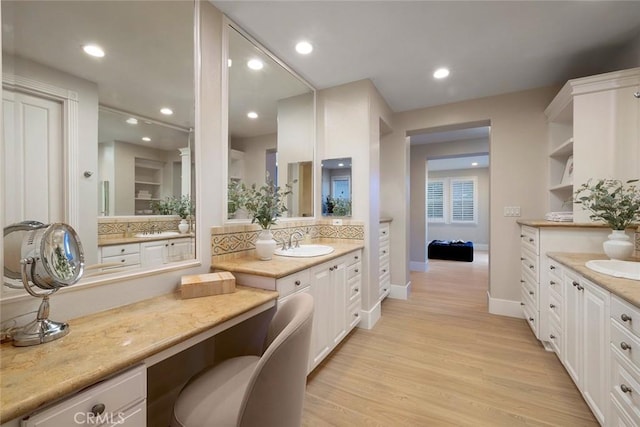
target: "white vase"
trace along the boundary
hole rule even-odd
[[[603,243],[604,253],[612,259],[623,260],[630,257],[633,253],[634,249],[634,244],[631,242],[629,237],[624,230],[612,230],[612,233],[608,235],[608,240]]]
[[[185,234],[188,230],[189,229],[189,225],[186,219],[182,219],[178,225],[178,229],[181,234]]]
[[[273,238],[273,236],[270,229],[261,230],[255,243],[256,254],[260,260],[270,260],[275,252],[277,242]]]

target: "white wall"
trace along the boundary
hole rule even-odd
[[[272,134],[264,135],[248,138],[234,138],[232,141],[232,148],[244,152],[244,177],[243,182],[248,185],[255,184],[258,186],[264,185],[266,181],[266,154],[267,150],[275,150],[277,146],[277,134]]]
[[[427,242],[433,240],[459,240],[472,241],[475,248],[487,246],[489,242],[489,168],[479,168],[475,169],[468,169],[428,172],[428,179],[459,178],[477,178],[477,200],[478,224],[465,224],[453,223],[449,224],[441,223],[428,223],[427,230]]]
[[[288,175],[288,164],[295,163],[313,161],[314,149],[314,116],[314,93],[309,93],[284,99],[278,101],[278,126],[277,137],[278,159],[278,184],[282,187],[285,183],[289,183],[293,180]]]
[[[544,110],[559,88],[549,87],[399,113],[393,116],[393,134],[385,136],[386,151],[393,151],[395,155],[385,155],[386,169],[398,171],[393,174],[385,174],[384,198],[403,204],[406,213],[415,211],[421,220],[410,223],[407,232],[416,233],[424,226],[424,214],[425,174],[415,177],[413,165],[407,171],[407,135],[426,129],[463,123],[476,123],[489,121],[491,126],[490,155],[491,159],[490,178],[491,182],[490,223],[490,292],[492,297],[516,301],[520,299],[519,274],[519,227],[515,218],[502,216],[504,206],[520,206],[523,218],[541,218],[546,211],[547,141],[547,125]],[[408,241],[393,233],[391,253],[400,252],[407,247]],[[407,176],[411,178],[411,196],[401,200],[392,190],[405,188]],[[401,262],[408,267],[409,257],[408,253]],[[414,195],[421,196],[416,201]]]

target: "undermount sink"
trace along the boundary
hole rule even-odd
[[[591,260],[585,263],[586,267],[597,272],[615,277],[631,279],[640,281],[640,262],[625,261],[619,260]]]
[[[155,233],[138,233],[134,235],[134,237],[139,238],[157,238],[174,237],[180,235],[180,233],[176,231],[163,231],[165,232]]]
[[[312,257],[326,255],[331,253],[335,250],[333,247],[325,245],[313,244],[305,244],[289,249],[285,249],[279,248],[273,253],[276,255],[288,257]]]

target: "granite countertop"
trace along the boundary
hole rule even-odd
[[[605,259],[610,259],[605,254],[599,253],[565,253],[551,252],[546,255],[575,271],[589,280],[623,299],[640,308],[640,281],[622,278],[618,278],[596,272],[586,267],[585,263],[590,260]],[[632,261],[636,261],[640,262],[640,258],[635,257],[628,260]]]
[[[190,237],[192,238],[196,236],[192,233],[187,233],[183,234],[168,236],[159,236],[150,235],[147,237],[138,238],[140,237],[118,237],[98,238],[98,247],[124,244],[133,243],[139,243],[143,242],[163,240],[174,239],[186,238]]]
[[[364,247],[364,243],[362,240],[340,239],[314,239],[312,244],[325,244],[333,247],[335,251],[330,254],[321,256],[302,258],[278,256],[274,255],[271,261],[262,261],[256,258],[252,253],[233,259],[213,262],[211,268],[217,270],[223,270],[238,273],[250,274],[275,278],[280,278],[322,263],[353,251]]]
[[[1,380],[0,399],[0,422],[5,422],[28,413],[52,401],[78,391],[160,352],[264,304],[277,300],[277,292],[238,286],[235,293],[182,300],[177,292],[79,318],[70,321],[70,334],[52,342],[30,347],[14,347],[9,342],[1,345],[0,376]]]

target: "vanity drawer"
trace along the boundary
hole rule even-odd
[[[388,241],[386,242],[381,242],[379,250],[379,257],[381,258],[390,256],[389,255],[389,246]]]
[[[380,224],[379,231],[379,235],[380,241],[387,240],[389,237],[390,232],[390,228],[388,223],[382,223],[384,224]]]
[[[283,298],[292,293],[302,289],[310,285],[310,273],[309,269],[307,269],[290,275],[283,278],[277,280],[276,285],[276,289],[279,294],[279,298]]]
[[[103,257],[101,261],[102,264],[114,264],[112,265],[105,265],[103,268],[104,270],[129,266],[139,265],[141,261],[140,253],[134,253],[132,254],[128,254],[116,256]]]
[[[140,245],[137,243],[131,243],[129,244],[118,245],[102,246],[101,249],[102,258],[107,257],[138,253],[140,252]]]
[[[534,254],[539,255],[539,231],[537,228],[526,226],[522,226],[521,229],[521,234],[520,234],[522,246],[533,252]]]
[[[142,365],[90,387],[75,395],[48,408],[31,415],[21,423],[23,427],[64,427],[78,425],[103,425],[94,419],[92,424],[88,418],[95,417],[91,412],[102,410],[101,415],[108,426],[110,421],[115,425],[124,418],[134,414],[125,412],[132,406],[146,399],[146,367]]]
[[[356,277],[348,281],[348,289],[349,291],[348,306],[361,298],[361,277]]]
[[[631,367],[624,361],[622,356],[616,351],[611,351],[611,393],[625,410],[628,413],[640,414],[640,382],[638,376],[638,372]]]
[[[521,260],[522,270],[523,274],[531,274],[534,282],[539,283],[539,267],[538,265],[539,257],[528,250],[522,247],[521,254]]]
[[[556,354],[561,361],[562,359],[562,350],[563,346],[562,337],[562,329],[560,325],[555,318],[549,318],[548,327],[549,331],[549,335],[547,337],[543,337],[543,341],[548,341]]]
[[[362,258],[361,251],[359,250],[354,252],[353,252],[345,256],[347,261],[347,265],[350,266],[356,263],[360,263]]]
[[[636,368],[640,370],[640,338],[637,337],[617,322],[611,320],[610,324],[611,346],[619,351],[621,355],[625,360]]]
[[[535,336],[538,336],[537,330],[538,332],[538,311],[533,307],[525,301],[525,304],[523,308],[524,314],[525,319],[533,331]]]
[[[348,266],[347,269],[347,279],[352,279],[352,278],[360,275],[361,273],[361,264],[362,263],[358,262],[356,263]]]
[[[349,323],[349,329],[354,327],[360,322],[361,316],[360,318],[361,301],[362,300],[358,299],[350,305],[347,310],[347,320]]]
[[[608,425],[619,427],[636,427],[640,425],[640,416],[633,412],[628,412],[630,408],[624,409],[627,405],[622,404],[617,397],[613,393],[609,396],[611,397],[610,402],[611,403],[610,414],[609,414],[611,419],[608,423]]]
[[[562,324],[563,314],[563,306],[562,301],[554,292],[550,292],[548,296],[549,303],[547,309],[550,318],[552,318],[560,325]]]
[[[531,301],[536,310],[539,306],[539,299],[537,293],[537,286],[529,276],[529,275],[524,274],[521,280],[522,286],[522,292],[527,294],[527,296]]]
[[[630,304],[616,296],[612,295],[611,299],[610,312],[612,318],[625,329],[633,332],[636,336],[640,336],[640,309]]]

